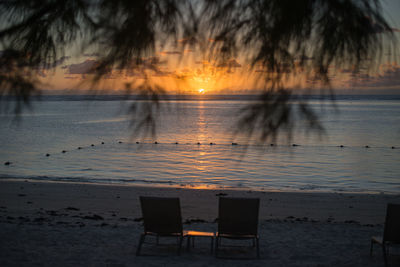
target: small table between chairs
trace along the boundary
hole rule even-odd
[[[193,248],[194,246],[195,237],[209,237],[211,240],[211,254],[213,253],[213,249],[214,243],[215,233],[213,232],[206,232],[189,230],[188,231],[184,231],[184,235],[188,238],[187,245],[187,249],[190,250],[190,240],[192,240],[192,244]]]

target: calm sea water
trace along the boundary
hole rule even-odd
[[[272,148],[269,144],[263,145],[242,136],[233,137],[232,130],[237,120],[237,111],[249,103],[245,101],[216,100],[200,101],[172,101],[162,110],[157,126],[157,134],[154,138],[148,135],[144,138],[134,135],[130,126],[131,116],[127,114],[131,101],[106,100],[88,101],[59,97],[33,102],[33,111],[24,111],[17,122],[13,114],[0,114],[0,177],[5,178],[77,182],[112,183],[131,185],[178,186],[201,188],[239,188],[260,190],[400,193],[400,100],[359,97],[343,97],[335,102],[336,108],[329,102],[311,101],[311,106],[321,113],[320,118],[326,130],[326,135],[309,134],[302,126],[296,127],[291,141],[282,136]],[[232,146],[232,142],[237,142],[238,146]],[[4,165],[8,160],[12,164]]]

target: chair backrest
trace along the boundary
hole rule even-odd
[[[146,197],[141,196],[140,199],[141,206],[144,223],[144,232],[151,232],[161,235],[182,234],[182,222],[180,204],[179,198]]]
[[[387,241],[391,242],[400,243],[400,204],[390,204],[390,202],[387,206],[387,210],[385,223],[383,241]]]
[[[257,235],[258,231],[259,202],[259,198],[234,198],[220,197],[219,202],[218,233],[221,235],[230,235],[234,236],[247,235]]]

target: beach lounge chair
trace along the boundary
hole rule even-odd
[[[219,200],[218,225],[218,231],[216,235],[216,257],[218,257],[219,249],[221,245],[221,238],[245,240],[246,239],[253,239],[253,247],[256,246],[257,258],[260,258],[259,247],[258,225],[259,205],[259,199],[253,198],[236,198],[220,197]]]
[[[390,204],[390,202],[387,206],[386,216],[384,228],[384,232],[382,237],[378,237],[372,236],[371,241],[370,253],[372,256],[373,249],[373,245],[376,243],[382,246],[385,266],[388,264],[387,259],[388,250],[390,245],[395,244],[400,244],[400,204]]]
[[[183,239],[185,235],[182,226],[182,222],[180,204],[179,198],[146,197],[141,196],[140,200],[143,218],[144,232],[141,234],[137,250],[136,255],[140,255],[141,247],[145,240],[146,235],[151,235],[156,236],[157,242],[160,236],[176,237],[178,249],[177,252],[179,256],[180,253]]]
[[[140,200],[144,224],[144,231],[140,237],[136,255],[140,256],[141,247],[145,240],[146,235],[151,235],[156,236],[157,244],[159,237],[177,237],[178,255],[180,254],[182,243],[184,237],[188,237],[188,250],[190,247],[190,239],[194,247],[194,237],[206,237],[211,238],[211,252],[213,249],[213,245],[215,233],[213,232],[206,232],[187,230],[183,230],[180,203],[179,198],[151,197],[142,197],[141,195]]]

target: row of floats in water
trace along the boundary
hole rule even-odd
[[[3,164],[6,165],[10,165],[13,163],[9,161],[7,161]],[[234,146],[238,146],[239,144],[235,142],[232,142],[231,145]],[[142,143],[145,144],[160,144],[160,143],[156,141],[153,143]],[[294,147],[301,146],[298,144],[293,144],[290,146]],[[272,147],[273,147],[278,145],[272,143],[268,145]],[[45,154],[46,157],[50,157],[52,155],[48,153]],[[69,152],[66,150],[62,150],[61,153],[64,153],[62,154]],[[209,145],[216,145],[216,143],[210,142]],[[346,146],[342,145],[336,146],[338,147],[343,148]],[[84,148],[80,146],[76,149],[80,150]],[[198,145],[202,145],[203,144],[199,142],[195,143]],[[119,145],[120,144],[124,143],[122,141],[118,141]],[[96,145],[92,144],[91,143],[90,147],[94,147]],[[392,149],[396,149],[395,145],[390,148]],[[138,141],[134,142],[137,144],[142,144]],[[174,142],[176,143],[171,143],[177,145],[180,143],[178,142]],[[370,146],[366,145],[365,148],[371,148]],[[106,142],[101,142],[101,145],[104,145],[105,143]]]

